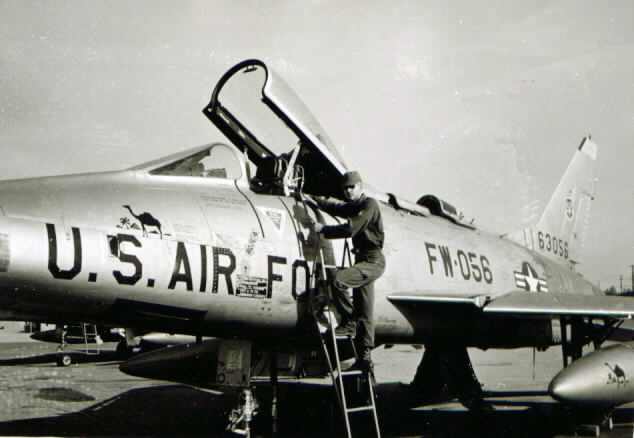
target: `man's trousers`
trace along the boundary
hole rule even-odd
[[[355,340],[358,348],[371,350],[374,346],[374,322],[373,318],[374,300],[374,281],[382,275],[385,269],[385,260],[383,254],[379,251],[373,251],[369,253],[363,253],[355,255],[355,264],[350,267],[338,270],[334,278],[333,299],[334,303],[341,316],[341,326],[355,320],[357,324],[357,334]],[[352,302],[347,291],[348,287],[353,289],[353,297]]]

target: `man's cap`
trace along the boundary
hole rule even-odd
[[[363,182],[362,181],[360,174],[356,171],[350,171],[345,173],[342,177],[342,183],[341,183],[343,187],[350,186]]]

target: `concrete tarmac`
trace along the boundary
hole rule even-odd
[[[80,356],[86,361],[66,368],[57,367],[54,361],[55,345],[29,341],[27,335],[8,336],[0,333],[0,436],[232,436],[225,433],[226,415],[235,401],[233,395],[197,389],[188,386],[127,376],[119,371],[111,343],[99,356]],[[473,415],[456,402],[427,404],[415,400],[418,395],[410,393],[406,385],[412,378],[422,353],[410,346],[396,346],[388,350],[381,348],[375,351],[378,404],[383,436],[404,437],[471,437],[475,436],[562,437],[575,435],[567,412],[547,395],[546,389],[551,377],[562,367],[559,348],[536,354],[534,365],[532,350],[488,351],[471,350],[470,355],[494,412]],[[308,436],[336,436],[342,432],[335,419],[335,404],[330,379],[310,379],[300,382],[292,380],[282,381],[279,392],[277,436],[289,437]],[[254,423],[254,436],[270,436],[271,425],[268,402],[270,391],[268,386],[259,384],[255,391],[261,402],[260,413]],[[601,432],[602,437],[632,437],[633,408],[626,406],[615,413],[615,429]],[[363,428],[368,421],[353,425],[362,436],[372,436]]]

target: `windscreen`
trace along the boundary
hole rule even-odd
[[[269,75],[268,80],[264,89],[264,94],[272,103],[276,107],[295,125],[307,136],[312,143],[324,152],[328,153],[336,160],[345,168],[346,166],[342,157],[337,149],[317,120],[291,88],[287,85],[285,81],[273,71],[269,69]]]

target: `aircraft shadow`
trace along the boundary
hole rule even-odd
[[[209,436],[222,436],[226,420],[225,410],[231,406],[225,396],[212,394],[205,391],[181,385],[164,385],[130,390],[79,411],[56,416],[0,422],[0,435],[27,436],[179,436],[187,435],[192,436],[204,435]]]
[[[173,384],[134,389],[79,411],[57,416],[0,422],[0,435],[34,436],[39,435],[72,436],[134,436],[230,436],[225,431],[227,413],[235,405],[235,395],[210,392],[182,385]],[[418,405],[405,387],[397,383],[382,383],[377,385],[378,407],[383,436],[469,437],[500,436],[527,437],[551,437],[569,433],[564,413],[552,402],[525,403],[525,409],[500,409],[505,403],[497,397],[494,405],[495,411],[488,413],[472,413],[453,404],[451,408]],[[290,382],[283,382],[279,384],[277,437],[309,437],[342,436],[341,422],[337,416],[338,410],[331,385]],[[261,403],[259,413],[252,425],[256,436],[271,436],[270,397],[270,386],[259,384],[255,391]],[[370,416],[353,422],[352,429],[360,436],[372,436]],[[617,411],[616,422],[632,422],[634,410],[626,409]]]
[[[490,391],[484,391],[484,396],[487,397],[530,397],[549,396],[548,391],[544,390],[533,390],[511,391],[494,391],[488,390]]]
[[[17,358],[0,359],[0,366],[14,366],[40,364],[55,363],[58,356],[58,353],[43,353],[45,354],[40,354]],[[120,361],[121,360],[115,351],[102,351],[98,354],[86,354],[82,352],[74,351],[65,351],[72,357],[73,363],[94,363]]]

